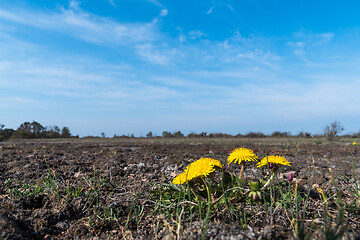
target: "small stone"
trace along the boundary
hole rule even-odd
[[[61,230],[65,230],[69,228],[69,224],[68,224],[65,222],[58,222],[55,226],[58,228],[63,229]]]
[[[81,172],[76,172],[74,175],[75,178],[79,178],[81,176]]]

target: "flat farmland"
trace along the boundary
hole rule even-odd
[[[231,239],[327,239],[356,239],[360,237],[360,214],[358,181],[360,170],[359,145],[353,145],[354,139],[339,138],[330,143],[324,139],[306,138],[193,138],[124,138],[106,139],[98,138],[51,140],[42,139],[0,142],[0,239]],[[238,147],[251,149],[260,159],[270,155],[283,156],[292,166],[280,166],[276,173],[265,167],[259,169],[254,162],[246,162],[241,181],[238,176],[242,167],[235,163],[227,164],[227,158],[232,151]],[[201,158],[218,159],[224,167],[215,171],[209,176],[181,185],[172,185],[172,180],[190,164]],[[260,192],[258,198],[249,197],[252,191]],[[251,187],[250,182],[259,182],[258,190]],[[224,182],[224,176],[231,180]]]

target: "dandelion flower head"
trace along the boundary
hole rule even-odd
[[[356,145],[358,145],[355,141],[351,144],[355,146]]]
[[[173,184],[180,185],[178,184],[182,184],[186,182],[187,182],[188,177],[187,176],[187,172],[182,172],[173,179]]]
[[[228,165],[229,164],[233,162],[237,162],[239,164],[246,161],[258,161],[258,157],[255,155],[251,149],[243,148],[236,148],[230,154],[227,160]]]
[[[219,160],[208,158],[200,158],[200,159],[188,165],[184,172],[179,174],[178,176],[174,178],[173,183],[174,184],[182,184],[192,180],[193,179],[199,177],[207,177],[210,173],[214,172],[216,167],[221,168],[222,166],[221,162]]]
[[[265,166],[271,163],[271,164],[280,165],[284,165],[291,166],[290,162],[289,162],[284,158],[286,157],[271,155],[270,156],[264,157],[257,165],[257,167],[260,167]]]

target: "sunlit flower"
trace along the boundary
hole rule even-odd
[[[284,157],[280,156],[269,155],[271,156],[264,157],[257,165],[257,167],[260,167],[265,166],[269,164],[280,165],[284,165],[291,166],[290,162],[287,161]]]
[[[173,183],[174,184],[182,184],[192,180],[193,179],[199,177],[207,177],[210,173],[214,172],[216,167],[218,168],[222,168],[222,165],[220,161],[215,159],[207,158],[200,158],[200,159],[188,165],[184,172],[179,174],[178,176],[174,178]]]
[[[177,185],[185,183],[188,178],[187,177],[187,172],[182,172],[173,179],[173,184],[176,184]]]
[[[233,162],[237,162],[239,164],[246,161],[258,161],[258,157],[255,155],[251,149],[243,148],[235,148],[229,156],[227,160],[228,165],[229,164]]]
[[[356,145],[358,145],[355,141],[351,144],[355,146]]]

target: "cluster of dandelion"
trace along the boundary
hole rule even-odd
[[[178,175],[173,179],[172,183],[176,185],[181,185],[186,183],[190,186],[192,191],[196,196],[201,195],[202,189],[221,189],[224,191],[224,186],[229,187],[240,187],[244,189],[247,194],[253,201],[262,199],[262,190],[267,188],[274,177],[278,172],[279,167],[283,165],[286,166],[292,166],[284,157],[275,155],[268,155],[261,159],[250,149],[246,148],[235,148],[229,155],[227,159],[227,164],[236,163],[242,166],[241,167],[239,177],[236,177],[228,171],[223,171],[223,164],[218,160],[211,158],[202,158],[189,164],[183,172]],[[271,173],[268,181],[253,179],[248,182],[242,180],[242,177],[246,162],[255,162],[258,168],[267,166]],[[223,175],[221,181],[216,181],[214,175],[217,170],[222,170]],[[292,181],[294,174],[290,174],[287,180]],[[199,184],[204,186],[199,188]],[[216,196],[216,190],[213,192]]]
[[[284,157],[275,155],[271,155],[264,157],[260,162],[258,156],[256,156],[252,150],[247,148],[235,148],[230,154],[227,159],[227,164],[229,165],[234,162],[241,165],[241,169],[239,177],[240,181],[241,180],[246,161],[247,162],[257,162],[257,167],[269,166],[270,169],[274,171],[278,169],[280,165],[291,166],[290,162],[288,162]],[[223,166],[220,161],[215,159],[209,158],[200,158],[200,159],[188,165],[184,171],[174,178],[173,183],[177,185],[187,183],[195,179],[207,177],[216,170],[220,170]]]

